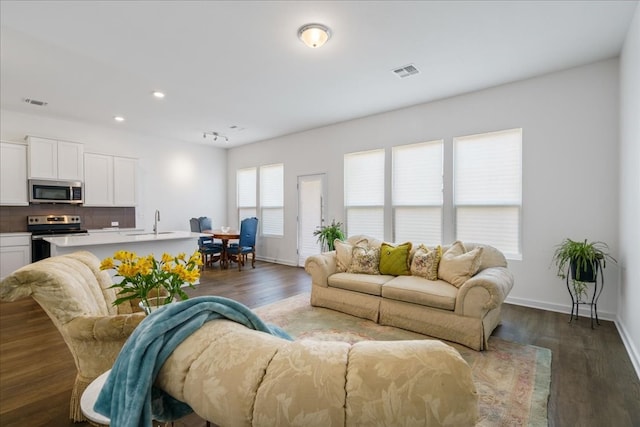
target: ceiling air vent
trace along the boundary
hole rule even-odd
[[[33,105],[40,106],[44,107],[44,106],[48,105],[48,102],[38,100],[29,98],[25,98],[24,101],[26,103]]]
[[[412,64],[411,64],[393,70],[393,73],[399,77],[402,78],[408,77],[419,73],[419,70]]]

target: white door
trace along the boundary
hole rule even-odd
[[[325,224],[324,212],[326,212],[326,174],[298,176],[298,199],[299,203],[298,210],[298,266],[303,266],[307,257],[316,254],[321,253],[321,247],[313,233],[313,232]]]

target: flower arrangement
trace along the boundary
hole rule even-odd
[[[169,303],[178,297],[182,300],[188,299],[188,295],[181,289],[186,282],[191,288],[200,276],[200,267],[202,263],[200,252],[196,250],[188,259],[184,253],[173,256],[167,253],[163,254],[161,259],[157,260],[152,254],[142,257],[133,252],[121,250],[116,252],[113,257],[104,258],[100,266],[101,270],[116,270],[116,277],[122,277],[121,281],[111,286],[111,288],[121,289],[117,292],[118,297],[114,302],[114,306],[136,298],[140,299],[144,307],[157,306]],[[149,303],[155,299],[155,304]]]

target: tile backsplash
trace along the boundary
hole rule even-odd
[[[76,215],[81,217],[82,223],[82,228],[89,229],[98,229],[110,227],[113,221],[117,221],[120,228],[135,228],[135,207],[88,207],[72,205],[58,204],[34,204],[27,206],[0,206],[0,232],[22,232],[27,231],[27,216],[36,215]]]

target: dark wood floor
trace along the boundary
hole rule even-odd
[[[551,391],[549,407],[549,426],[607,426],[624,427],[640,426],[640,383],[613,322],[601,321],[602,325],[591,331],[589,320],[584,318],[569,324],[567,315],[511,305],[504,305],[502,325],[493,333],[504,339],[550,348],[553,353]],[[61,337],[42,309],[30,299],[12,303],[0,303],[0,427],[89,426],[85,423],[72,423],[68,418],[68,406],[75,370],[71,356]],[[211,294],[233,298],[253,308],[307,291],[311,281],[303,269],[260,262],[256,262],[256,269],[246,268],[240,273],[235,269],[222,271],[218,269],[205,271],[197,289],[188,291],[192,296]],[[194,415],[175,424],[187,427],[204,426],[204,422]]]

